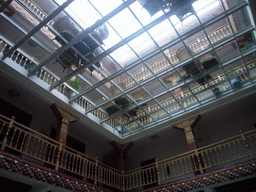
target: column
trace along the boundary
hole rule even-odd
[[[189,152],[190,150],[192,155],[191,158],[192,164],[194,169],[199,169],[199,171],[194,171],[194,174],[197,175],[202,173],[206,171],[203,169],[204,165],[200,154],[198,154],[196,142],[194,136],[193,130],[201,118],[201,116],[199,115],[195,117],[193,117],[177,124],[173,125],[174,128],[180,129],[184,131],[188,146]]]
[[[131,148],[133,146],[133,142],[131,142],[124,144],[117,143],[116,141],[113,141],[110,143],[114,149],[119,155],[118,169],[121,171],[125,170],[125,156]]]
[[[54,104],[50,106],[51,108],[58,120],[58,124],[57,131],[58,131],[56,140],[59,141],[64,145],[66,145],[68,130],[69,124],[78,120],[80,118],[78,118],[61,107],[55,104]]]
[[[67,136],[69,123],[70,121],[68,119],[64,118],[60,119],[58,122],[58,126],[57,128],[58,132],[56,140],[61,142],[62,144],[66,145]]]

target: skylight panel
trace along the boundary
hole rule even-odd
[[[106,22],[109,32],[109,36],[103,41],[104,43],[103,48],[108,49],[127,37],[131,35],[140,29],[145,25],[153,21],[164,14],[160,11],[152,16],[144,9],[138,1],[136,1],[130,6],[131,12],[128,7]],[[82,0],[75,0],[66,10],[70,15],[84,29],[93,25],[98,20],[109,13],[122,4],[123,1],[119,0],[107,0],[103,1],[95,0],[88,1]],[[149,30],[150,35],[152,35],[153,39],[161,46],[170,41],[177,36],[169,21],[166,20],[155,27]],[[139,56],[143,56],[157,48],[157,47],[148,35],[146,33],[136,38],[132,41],[129,44]],[[110,55],[122,66],[127,65],[138,58],[128,46],[123,46]],[[191,29],[191,23],[193,23],[193,27],[199,25],[199,23],[195,16],[188,17],[182,23],[174,14],[170,19],[180,34]],[[193,4],[194,10],[202,12],[205,8],[210,9],[209,7],[219,4],[217,0],[213,0],[209,1],[198,1]],[[56,0],[56,2],[60,4],[64,2],[64,0]],[[135,14],[137,18],[135,18],[131,11]]]
[[[202,9],[204,10],[204,13],[206,13],[212,9],[214,7],[219,5],[219,1],[217,0],[206,0],[208,1],[203,0],[199,0],[195,2],[191,5],[193,6],[195,11],[197,12]]]
[[[162,46],[167,43],[171,41],[172,39],[177,38],[177,35],[170,23],[168,19],[165,20],[159,24],[155,26],[148,31],[149,33],[153,38],[159,46]]]
[[[147,33],[143,33],[143,34],[137,37],[131,41],[130,40],[129,44],[132,48],[138,55],[142,57],[143,56],[148,53],[153,51],[156,50],[157,47],[156,44],[155,44]]]
[[[110,48],[122,40],[122,38],[114,31],[112,27],[110,27],[110,26],[107,22],[107,27],[109,32],[109,36],[103,41],[106,49],[109,48]]]
[[[110,55],[122,66],[128,65],[129,64],[138,59],[138,58],[135,54],[129,47],[128,45],[125,45],[116,50],[112,53]]]
[[[138,1],[134,2],[136,3],[133,3],[130,7],[132,11],[143,25],[145,26],[146,25],[163,15],[163,13],[164,12],[160,11],[153,16],[151,17],[149,13],[144,9]]]
[[[104,16],[105,16],[119,6],[123,3],[122,0],[101,0],[103,1],[97,0],[90,0],[90,1],[100,13]]]
[[[128,9],[125,9],[119,13],[115,16],[109,20],[109,22],[121,36],[123,38],[125,38],[129,36],[135,32],[142,28],[142,27],[136,19]]]
[[[88,1],[82,0],[77,0],[73,2],[65,9],[76,22],[83,28],[87,28],[91,26],[98,20],[102,19],[102,18],[99,13],[98,13]],[[59,4],[61,4],[65,1],[63,0],[57,0],[55,1]]]

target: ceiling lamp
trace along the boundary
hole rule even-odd
[[[8,92],[8,94],[12,97],[19,97],[20,96],[20,92],[14,89],[10,89]]]
[[[152,135],[150,138],[150,139],[155,140],[159,139],[159,136],[157,135]]]
[[[166,9],[173,12],[173,14],[177,16],[180,20],[181,21],[193,14],[195,14],[195,11],[192,5],[196,0],[138,0],[138,1],[143,7],[143,8],[147,10],[147,11],[150,15],[151,16],[155,15],[156,13],[163,9]]]

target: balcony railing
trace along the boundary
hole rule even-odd
[[[256,152],[255,143],[255,136],[256,131],[254,130],[246,133],[241,133],[241,134],[219,142],[191,151],[182,154],[165,160],[159,161],[154,164],[148,166],[148,168],[139,168],[136,170],[125,172],[124,179],[126,181],[125,190],[136,188],[141,186],[148,185],[158,182],[159,183],[196,172],[200,172],[202,173],[206,170],[213,167],[224,164],[244,158],[249,157],[253,158]]]
[[[0,132],[1,150],[4,150],[6,147],[16,151],[40,161],[46,164],[54,166],[56,170],[60,169],[68,171],[78,175],[83,176],[90,179],[94,179],[95,183],[99,182],[103,184],[109,185],[118,189],[122,189],[122,173],[108,166],[103,164],[96,159],[89,157],[84,154],[74,150],[73,149],[58,142],[48,137],[18,123],[13,120],[0,115]]]
[[[84,154],[74,150],[42,134],[20,124],[14,121],[14,118],[11,119],[0,115],[0,138],[1,150],[4,150],[8,148],[16,151],[22,154],[33,158],[46,164],[54,166],[56,170],[60,169],[65,170],[84,177],[94,180],[95,184],[98,182],[124,191],[155,183],[161,184],[164,181],[169,180],[197,172],[203,173],[205,169],[208,170],[220,165],[231,163],[238,160],[246,158],[254,158],[256,153],[256,130],[249,131],[213,144],[200,148],[160,161],[148,166],[125,172],[121,172],[101,163],[96,159],[89,157]]]

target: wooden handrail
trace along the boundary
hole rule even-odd
[[[53,139],[51,139],[51,138],[44,135],[34,130],[19,123],[15,121],[14,120],[13,126],[18,126],[22,128],[28,132],[33,133],[34,133],[36,138],[41,139],[39,138],[43,138],[48,139],[46,140],[53,142],[51,143],[59,144],[59,142]],[[1,113],[0,116],[0,120],[1,122],[1,118],[6,120],[10,121],[11,119],[2,115]]]
[[[157,182],[160,183],[163,181],[177,177],[183,176],[197,171],[214,167],[223,164],[238,160],[247,157],[254,157],[256,150],[254,142],[256,137],[256,130],[252,130],[197,149],[180,154],[167,159],[161,160],[146,166],[124,172],[115,169],[100,162],[96,159],[90,157],[56,141],[15,121],[0,114],[0,135],[4,136],[0,142],[1,145],[5,139],[5,146],[36,159],[49,164],[54,165],[58,168],[64,169],[79,175],[92,179],[96,181],[124,191]],[[8,127],[9,127],[9,134],[5,134]],[[203,164],[198,166],[196,161]]]

